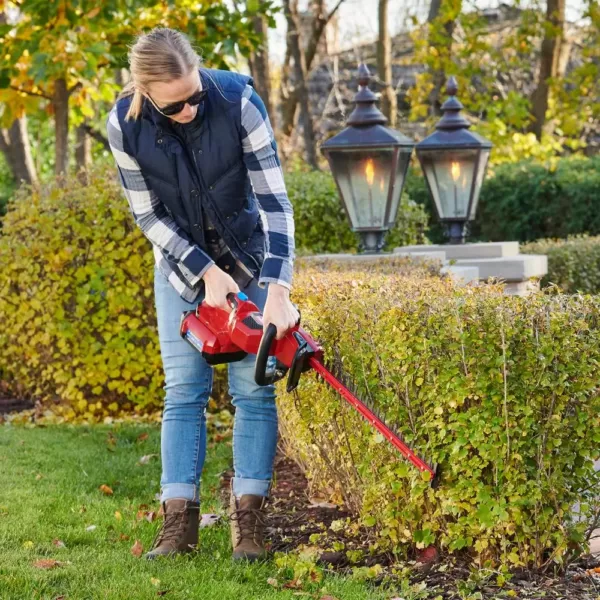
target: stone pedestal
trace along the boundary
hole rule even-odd
[[[494,242],[492,243],[480,243],[451,245],[407,246],[396,248],[393,252],[401,254],[419,255],[423,253],[444,252],[451,268],[468,267],[478,269],[478,279],[484,282],[494,279],[505,283],[505,293],[512,295],[526,295],[539,288],[539,279],[547,274],[548,268],[546,255],[519,255],[519,242]]]

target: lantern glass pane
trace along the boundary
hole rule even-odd
[[[399,204],[404,186],[406,169],[411,157],[412,149],[404,149],[402,148],[398,150],[398,157],[391,200],[388,222],[388,227],[392,228],[396,222]]]
[[[475,218],[481,189],[490,153],[490,149],[480,150],[480,152],[475,183],[469,218],[473,221]]]
[[[365,229],[383,230],[387,228],[385,219],[393,164],[394,148],[388,149],[353,150],[335,149],[328,152],[331,169],[337,182],[354,230]]]
[[[477,149],[469,150],[442,149],[438,150],[424,150],[419,153],[419,157],[433,196],[440,217],[444,219],[467,219],[470,211],[470,205],[472,185],[479,153]]]

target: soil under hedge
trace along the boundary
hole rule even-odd
[[[324,568],[342,574],[351,574],[353,567],[369,566],[380,564],[385,569],[373,582],[375,586],[390,579],[394,558],[391,553],[369,554],[369,546],[375,539],[366,528],[360,528],[358,535],[349,536],[345,529],[333,531],[330,527],[333,522],[351,517],[350,513],[342,507],[328,507],[319,502],[313,503],[307,494],[309,485],[301,469],[296,462],[279,453],[276,459],[274,484],[270,499],[267,535],[268,547],[271,552],[290,552],[302,545],[310,545],[310,536],[314,534],[325,534],[318,544],[323,548],[319,562]],[[519,570],[514,571],[512,579],[501,587],[497,585],[495,572],[489,578],[481,577],[477,584],[468,579],[472,572],[469,568],[470,559],[457,555],[442,555],[437,564],[420,565],[413,561],[407,564],[412,567],[410,578],[411,584],[425,583],[429,598],[440,597],[445,600],[469,598],[479,598],[483,600],[498,600],[502,598],[570,600],[597,600],[600,596],[600,572],[594,573],[594,569],[600,568],[600,557],[587,557],[570,566],[565,575]],[[224,505],[228,507],[230,480],[233,474],[231,470],[223,473],[221,479],[221,492]],[[345,553],[346,550],[362,550],[364,558],[350,565]],[[330,549],[336,543],[345,543],[345,551],[335,552]],[[417,558],[414,549],[411,553],[413,559]]]

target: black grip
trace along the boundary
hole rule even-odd
[[[237,294],[236,294],[232,292],[228,293],[226,297],[227,301],[232,309],[233,310],[237,309],[238,305],[238,299]]]
[[[267,363],[272,344],[276,337],[277,333],[277,328],[273,323],[269,323],[267,328],[262,337],[256,359],[255,368],[255,381],[257,385],[262,386],[268,385],[274,383],[278,378],[274,369],[267,373]]]

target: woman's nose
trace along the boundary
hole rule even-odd
[[[194,114],[194,108],[188,104],[186,103],[183,110],[181,111],[180,115],[185,118],[191,118]]]

